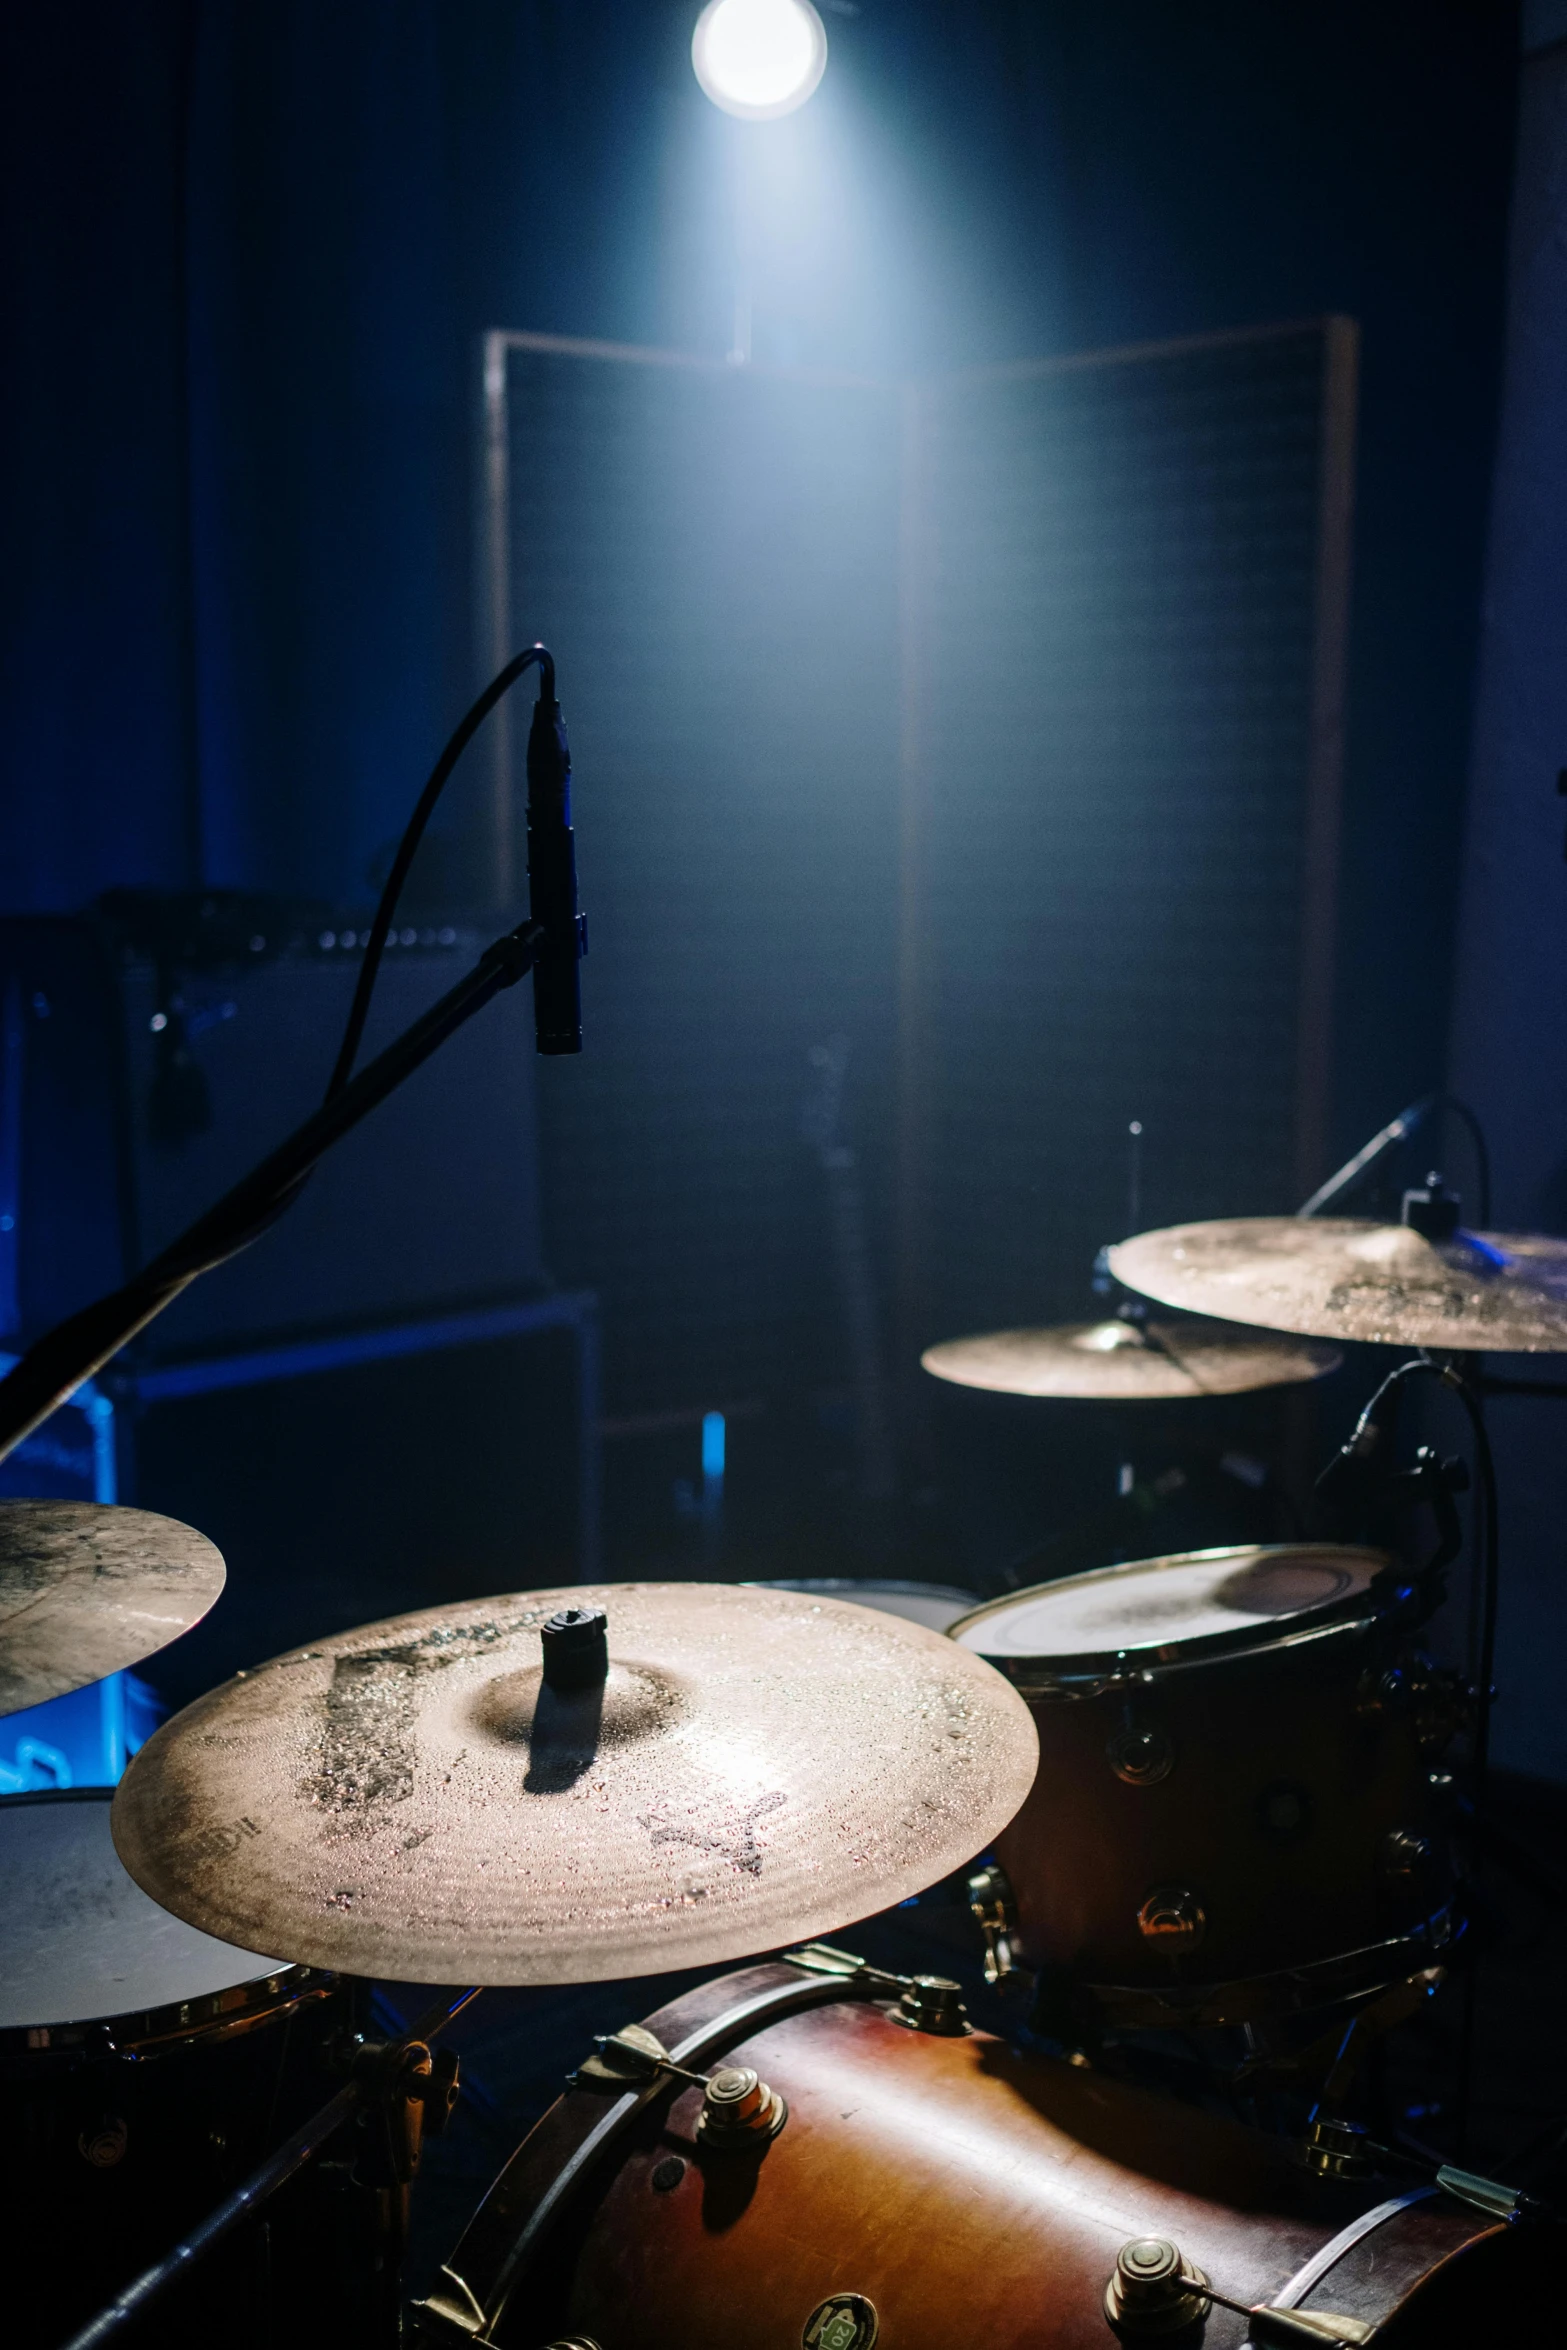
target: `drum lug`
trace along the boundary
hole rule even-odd
[[[1360,2181],[1375,2176],[1376,2168],[1367,2131],[1361,2125],[1333,2116],[1318,2116],[1309,2122],[1302,2141],[1301,2152],[1305,2166],[1317,2175],[1342,2180]]]
[[[1104,2294],[1105,2318],[1119,2334],[1132,2337],[1176,2333],[1205,2319],[1211,2305],[1206,2291],[1210,2281],[1202,2269],[1186,2260],[1175,2243],[1160,2237],[1142,2237],[1122,2244]]]
[[[1184,1886],[1164,1886],[1153,1889],[1137,1912],[1137,1926],[1143,1938],[1177,1958],[1196,1950],[1202,1941],[1207,1925],[1206,1913],[1195,1892]]]
[[[1020,1971],[1018,1948],[1018,1915],[1009,1879],[999,1866],[992,1864],[969,1876],[967,1888],[971,1910],[984,1940],[984,1972],[987,1983],[995,1984]]]
[[[889,2014],[889,2021],[909,2029],[937,2036],[965,2036],[971,2031],[959,1984],[954,1980],[931,1975],[919,1975],[911,1980],[897,2005]]]
[[[705,2147],[725,2151],[758,2151],[779,2134],[789,2115],[784,2096],[770,2088],[750,2067],[724,2066],[708,2079],[696,2128],[697,2141]]]
[[[1128,1724],[1109,1741],[1106,1754],[1116,1776],[1126,1784],[1136,1787],[1152,1786],[1169,1777],[1175,1760],[1173,1744],[1167,1734],[1157,1726]]]
[[[1379,1672],[1369,1669],[1361,1678],[1356,1691],[1356,1710],[1361,1719],[1371,1723],[1386,1719],[1406,1719],[1419,1746],[1427,1752],[1441,1752],[1458,1733],[1472,1725],[1475,1695],[1460,1672],[1436,1665],[1428,1658],[1417,1653]]]
[[[1382,1838],[1377,1854],[1378,1872],[1384,1886],[1391,1894],[1412,1898],[1424,1896],[1435,1861],[1434,1847],[1429,1839],[1410,1829],[1394,1828]]]

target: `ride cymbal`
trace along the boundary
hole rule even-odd
[[[607,1979],[728,1960],[826,1932],[924,1888],[975,1855],[1022,1805],[1034,1778],[1038,1742],[1026,1707],[993,1668],[920,1625],[825,1598],[713,1584],[631,1584],[517,1594],[376,1623],[286,1655],[206,1695],[158,1731],[133,1761],[113,1804],[114,1842],[129,1873],[157,1902],[206,1933],[296,1961],[391,1979],[500,1985]],[[541,1634],[558,1611],[601,1609],[608,1613],[608,1678],[566,1690],[543,1680]]]
[[[1189,1224],[1137,1235],[1109,1250],[1110,1271],[1131,1291],[1186,1310],[1229,1316],[1263,1327],[1327,1338],[1448,1351],[1567,1352],[1567,1240],[1537,1236],[1461,1232],[1437,1242],[1408,1227],[1353,1220],[1284,1217]]]
[[[128,1507],[41,1500],[0,1501],[0,1714],[15,1712],[89,1684],[154,1654],[202,1618],[222,1591],[226,1573],[221,1555],[209,1540],[179,1521]]]
[[[1337,1367],[1342,1357],[1331,1347],[1281,1337],[1277,1333],[1197,1318],[1141,1324],[1115,1316],[1100,1322],[1002,1330],[940,1343],[920,1357],[925,1370],[951,1383],[989,1391],[1044,1398],[1135,1402],[1233,1394],[1320,1378]]]

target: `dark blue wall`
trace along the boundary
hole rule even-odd
[[[1343,1132],[1353,1138],[1440,1067],[1498,333],[1517,28],[1490,0],[1056,0],[879,0],[826,14],[834,56],[820,96],[799,118],[748,137],[706,107],[686,61],[695,1],[636,0],[77,0],[70,8],[9,10],[0,37],[0,172],[7,363],[0,373],[4,628],[0,710],[0,903],[69,906],[111,882],[245,881],[355,896],[471,682],[469,488],[476,334],[492,323],[722,350],[731,329],[735,175],[757,221],[757,356],[906,371],[1345,309],[1365,325],[1365,376],[1347,843]]]

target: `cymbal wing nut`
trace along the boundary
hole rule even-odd
[[[555,1612],[541,1627],[542,1668],[545,1684],[560,1694],[601,1686],[608,1676],[607,1619],[602,1609],[573,1607]]]

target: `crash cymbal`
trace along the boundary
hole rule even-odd
[[[1238,1393],[1319,1378],[1337,1367],[1342,1357],[1332,1348],[1226,1323],[1195,1318],[1141,1324],[1116,1316],[1099,1322],[1004,1330],[941,1343],[922,1354],[922,1366],[939,1378],[967,1387],[1033,1397],[1111,1401],[1152,1401]]]
[[[225,1564],[212,1542],[182,1523],[138,1509],[46,1500],[0,1501],[0,1714],[15,1712],[98,1680],[158,1651],[204,1616],[224,1587]]]
[[[1138,1235],[1109,1250],[1110,1269],[1127,1288],[1166,1304],[1313,1336],[1451,1351],[1567,1352],[1567,1240],[1538,1236],[1458,1232],[1437,1242],[1404,1225],[1292,1217],[1189,1224]]]
[[[280,1658],[209,1693],[161,1728],[133,1761],[113,1804],[114,1842],[129,1873],[162,1906],[211,1935],[301,1962],[391,1979],[500,1985],[606,1979],[728,1960],[829,1931],[928,1886],[979,1851],[1021,1806],[1034,1777],[1038,1747],[1028,1710],[992,1668],[917,1624],[826,1598],[714,1584],[631,1584],[524,1593],[375,1623]],[[608,1613],[608,1678],[571,1690],[542,1681],[541,1634],[557,1611],[599,1608]],[[552,1675],[577,1635],[550,1629]]]

